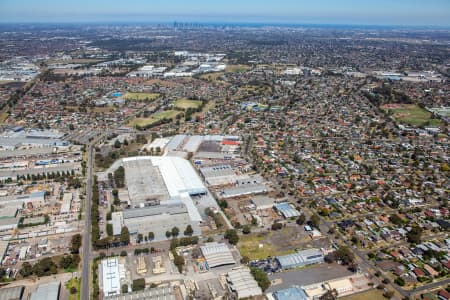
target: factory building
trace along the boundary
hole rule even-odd
[[[247,298],[249,297],[262,295],[262,291],[258,284],[255,280],[253,276],[252,276],[248,267],[239,267],[234,269],[227,273],[226,279],[228,284],[228,286],[231,292],[236,294],[237,299]]]
[[[169,196],[164,184],[160,171],[153,165],[151,160],[125,160],[124,158],[125,179],[128,191],[130,203],[130,207],[138,207],[142,204],[149,203],[156,201],[168,200]]]
[[[300,214],[291,204],[287,202],[282,202],[284,203],[279,203],[274,205],[275,209],[285,218],[287,218],[298,217]]]
[[[210,268],[226,265],[234,264],[236,263],[230,250],[226,244],[224,243],[210,242],[200,247],[203,255],[204,256],[209,267]]]
[[[30,300],[57,300],[59,299],[60,287],[61,286],[60,282],[49,282],[51,283],[43,284],[39,285],[37,290],[33,293],[31,295]]]
[[[310,299],[303,289],[301,287],[297,286],[292,286],[292,287],[274,292],[273,291],[272,295],[275,300],[308,300]]]
[[[160,205],[152,206],[148,206],[141,208],[128,209],[115,215],[113,222],[113,232],[115,235],[120,234],[119,226],[114,226],[118,219],[122,218],[123,222],[121,227],[126,225],[131,235],[134,235],[140,233],[147,236],[149,232],[153,232],[155,236],[154,240],[167,240],[166,232],[171,231],[173,227],[177,227],[180,231],[181,234],[189,224],[193,227],[194,235],[199,235],[200,233],[198,222],[192,221],[189,214],[188,209],[184,203],[177,201],[170,202],[170,201]]]
[[[211,166],[200,168],[200,172],[204,179],[207,184],[211,186],[234,184],[237,182],[237,177],[235,172],[231,166],[227,164],[223,165]]]
[[[285,270],[304,266],[324,262],[324,255],[322,251],[318,249],[306,249],[308,250],[303,250],[296,253],[276,257],[276,260],[282,269]]]
[[[103,293],[105,297],[116,295],[120,294],[121,290],[121,279],[125,278],[125,266],[119,262],[119,257],[110,257],[102,260],[100,265],[101,269],[101,285],[103,289]]]
[[[22,285],[22,286],[9,287],[3,288],[0,289],[0,299],[3,300],[20,300],[24,299],[23,297],[25,288],[26,287]]]

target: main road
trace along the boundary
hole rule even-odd
[[[82,264],[82,275],[81,298],[83,300],[89,300],[90,296],[90,289],[89,285],[90,281],[90,263],[91,241],[91,204],[92,196],[93,174],[93,152],[94,154],[93,144],[88,144],[87,178],[86,190],[85,215],[85,225],[83,237],[82,250],[82,255],[83,259]]]
[[[81,300],[90,300],[90,272],[91,268],[90,263],[92,250],[91,235],[92,226],[91,221],[92,190],[93,184],[94,149],[94,146],[108,135],[115,131],[111,129],[106,131],[97,137],[85,146],[88,146],[87,167],[86,197],[85,208],[84,206],[85,212],[84,216],[85,218],[85,225],[82,246],[82,267]],[[124,121],[124,124],[137,115],[141,111],[138,111]]]

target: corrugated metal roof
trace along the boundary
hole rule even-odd
[[[275,208],[286,218],[296,217],[300,215],[300,214],[291,204],[287,202],[282,202],[284,203],[279,203],[274,205]]]
[[[276,258],[282,269],[287,269],[294,268],[307,265],[316,263],[323,262],[324,256],[322,252],[318,249],[306,249],[308,250],[303,250],[296,253],[277,257]]]
[[[274,292],[273,295],[276,300],[308,300],[309,298],[306,294],[300,287],[296,286],[292,286],[292,287]]]
[[[230,250],[227,245],[223,243],[211,242],[204,245],[200,247],[203,255],[208,263],[209,267],[213,268],[219,266],[231,264],[235,264],[235,261]]]
[[[60,284],[60,282],[50,282],[50,283],[39,285],[38,289],[32,294],[30,300],[58,300],[59,296]]]

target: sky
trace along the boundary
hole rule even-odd
[[[401,25],[424,26],[450,26],[450,0],[296,0],[70,0],[0,0],[0,22],[27,23],[31,22],[60,23],[82,23],[89,22],[110,23],[145,22],[152,23],[177,21],[182,22],[229,23],[271,23],[316,24]]]

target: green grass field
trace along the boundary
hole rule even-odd
[[[151,117],[145,118],[137,118],[133,120],[130,122],[130,126],[137,126],[144,127],[149,126],[163,119],[171,119],[175,118],[178,114],[182,114],[181,113],[180,111],[171,110],[167,110],[153,115]]]
[[[80,285],[81,279],[73,278],[66,283],[66,287],[69,295],[68,300],[79,300],[80,298],[80,289],[81,289]],[[75,294],[71,294],[70,290],[73,286],[74,287],[77,289],[77,293]]]
[[[153,101],[157,99],[160,95],[161,94],[155,93],[137,93],[127,92],[123,97],[124,99],[136,101]]]
[[[231,73],[242,73],[247,71],[251,69],[251,67],[247,65],[227,65],[226,69],[226,72]]]
[[[185,110],[189,108],[197,109],[197,108],[201,106],[202,102],[203,101],[195,100],[183,99],[179,99],[174,102],[174,106],[177,108],[179,108]]]
[[[242,256],[247,256],[251,260],[262,259],[272,256],[272,257],[286,254],[294,252],[289,250],[283,249],[278,249],[278,247],[270,241],[270,239],[272,232],[266,234],[262,235],[252,234],[240,236],[240,240],[238,244],[238,248]],[[261,243],[264,246],[259,247]]]
[[[380,108],[385,109],[383,110],[390,112],[396,121],[401,123],[406,124],[413,126],[441,126],[443,122],[439,119],[431,119],[431,113],[424,109],[414,104],[399,104],[394,107],[390,107],[389,105],[385,105]]]

